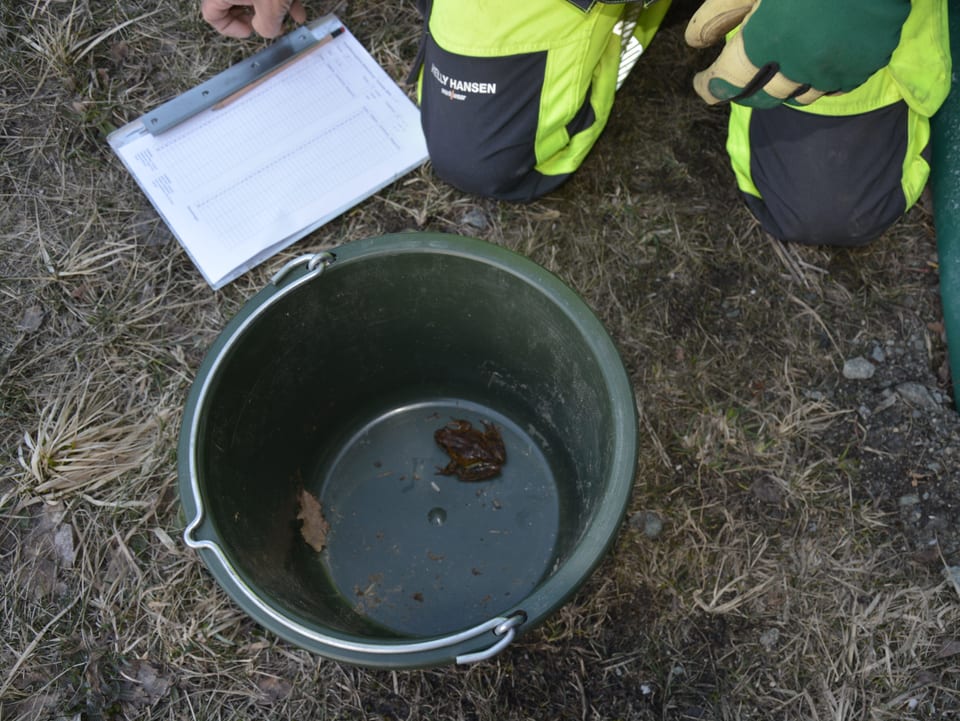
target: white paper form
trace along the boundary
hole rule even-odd
[[[317,228],[423,163],[428,158],[417,108],[346,29],[314,52],[305,53],[278,73],[221,108],[208,109],[155,137],[134,122],[110,137],[112,146],[213,288],[219,288],[253,266]],[[320,39],[342,26],[333,18],[311,31]]]

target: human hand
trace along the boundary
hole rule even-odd
[[[720,42],[730,30],[742,23],[738,32],[729,39],[716,61],[694,77],[694,89],[709,104],[731,101],[757,108],[773,107],[784,102],[800,105],[808,104],[825,94],[850,91],[864,82],[875,72],[886,65],[899,41],[901,28],[911,9],[911,0],[706,0],[688,23],[684,37],[689,46],[700,48]]]
[[[265,38],[273,38],[281,35],[283,21],[288,14],[297,23],[306,22],[306,12],[300,0],[202,0],[201,11],[203,18],[218,32],[229,37],[247,38],[253,31]]]

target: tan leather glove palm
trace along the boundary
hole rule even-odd
[[[910,0],[706,0],[688,23],[685,36],[688,45],[699,48],[715,44],[740,23],[740,30],[730,37],[716,62],[694,77],[694,89],[710,105],[728,100],[763,109],[783,103],[808,104],[825,94],[853,90],[886,64],[899,41],[900,30],[910,11]]]

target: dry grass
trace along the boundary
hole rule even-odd
[[[259,46],[220,40],[201,24],[193,0],[154,3],[89,0],[29,0],[0,7],[0,433],[5,451],[0,460],[0,719],[241,718],[448,719],[779,719],[785,721],[960,718],[960,594],[939,572],[947,559],[925,564],[903,549],[893,516],[862,491],[858,466],[844,450],[856,444],[856,410],[819,391],[835,386],[839,368],[862,337],[896,336],[907,318],[935,313],[936,291],[919,271],[935,253],[929,215],[920,207],[873,248],[848,252],[783,247],[763,236],[736,198],[723,153],[723,118],[693,99],[688,77],[703,59],[682,45],[680,18],[664,31],[622,92],[612,124],[578,177],[551,197],[523,207],[464,196],[437,181],[424,167],[219,293],[210,292],[105,145],[105,133]],[[570,603],[496,659],[472,667],[396,672],[355,669],[312,656],[256,626],[219,591],[195,554],[182,546],[174,450],[183,401],[204,352],[223,325],[284,260],[301,252],[405,228],[462,232],[516,249],[563,277],[597,310],[622,350],[641,408],[642,452],[631,512],[656,512],[665,526],[656,539],[627,524],[601,568]],[[413,4],[343,3],[334,8],[395,78],[403,78],[416,49],[419,27]],[[468,212],[483,214],[485,227],[464,224]]]

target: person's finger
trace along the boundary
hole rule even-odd
[[[709,104],[733,100],[756,107],[770,107],[792,97],[802,86],[781,74],[776,63],[759,68],[751,62],[745,51],[741,33],[736,33],[727,43],[714,63],[694,77],[694,90]]]
[[[803,92],[791,98],[790,102],[799,105],[809,105],[824,95],[825,92],[812,87]]]
[[[289,0],[262,0],[256,3],[254,16],[252,22],[253,29],[263,38],[276,38],[282,33],[284,19],[294,4]],[[299,10],[303,11],[302,5]]]
[[[294,0],[290,7],[289,12],[290,16],[296,23],[301,24],[306,22],[307,18],[306,10],[300,0]]]
[[[706,0],[692,17],[685,30],[685,42],[692,47],[700,48],[709,46],[721,41],[728,32],[742,22],[745,17],[755,6],[754,0]]]
[[[201,12],[203,19],[218,32],[228,37],[245,38],[252,34],[251,13],[252,0],[203,0],[201,4]]]

